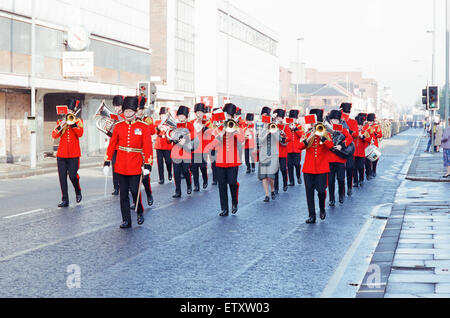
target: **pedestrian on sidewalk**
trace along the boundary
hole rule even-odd
[[[446,174],[445,174],[444,178],[450,178],[450,118],[448,124],[449,124],[446,130],[444,131],[442,139],[442,145],[444,156],[444,166],[447,170]]]
[[[441,123],[440,119],[436,124],[436,128],[435,145],[435,152],[440,152],[440,150],[442,142],[443,132],[443,128],[441,124]]]

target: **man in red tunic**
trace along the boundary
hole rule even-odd
[[[320,217],[323,221],[326,217],[326,211],[325,207],[327,183],[328,174],[330,171],[329,159],[330,153],[330,149],[334,147],[334,145],[329,135],[325,132],[325,134],[321,135],[313,129],[313,130],[307,133],[305,138],[300,146],[302,151],[306,149],[306,155],[303,170],[305,185],[309,216],[308,220],[305,222],[308,224],[315,224],[316,220],[315,199],[314,200],[315,191],[318,192],[320,212]],[[316,115],[317,123],[322,123],[324,111],[320,109],[312,109],[310,112],[311,115]]]
[[[342,103],[340,107],[342,111],[342,119],[344,128],[347,129],[350,134],[355,141],[358,137],[359,133],[358,124],[355,119],[349,118],[352,110],[352,103]],[[347,192],[348,196],[352,196],[353,192],[353,178],[355,166],[355,156],[351,156],[347,161],[345,165],[346,170],[347,184]],[[355,184],[355,187],[358,187],[358,184]]]
[[[73,123],[67,123],[65,118],[62,120],[57,120],[57,126],[53,131],[51,136],[55,139],[61,138],[60,139],[57,155],[57,160],[58,172],[62,196],[62,202],[57,206],[61,208],[69,207],[69,202],[67,176],[68,175],[74,187],[76,195],[76,202],[80,203],[82,199],[80,180],[78,173],[80,162],[81,153],[79,140],[83,135],[84,131],[82,119],[78,119]],[[80,106],[80,101],[75,99],[70,99],[66,101],[69,115],[77,112]]]
[[[161,107],[159,114],[160,119],[155,122],[156,135],[157,135],[156,139],[155,146],[157,157],[158,170],[159,176],[159,184],[161,185],[165,183],[164,163],[165,163],[168,175],[169,182],[172,181],[172,167],[171,152],[173,145],[168,138],[164,129],[161,125],[162,121],[169,115],[167,107]]]
[[[169,132],[169,137],[174,145],[171,152],[171,158],[173,162],[175,184],[176,190],[172,198],[181,198],[181,174],[183,174],[186,181],[188,195],[192,194],[192,184],[190,171],[190,167],[192,160],[192,142],[195,137],[195,131],[194,126],[188,119],[190,111],[188,107],[184,106],[180,106],[177,112],[178,128],[170,133]],[[180,131],[188,132],[184,136],[178,135]]]
[[[288,187],[288,171],[287,173],[288,165],[287,161],[288,155],[288,145],[292,140],[292,135],[290,130],[289,125],[284,124],[284,120],[286,113],[283,109],[278,109],[274,110],[275,122],[277,124],[281,134],[279,145],[279,160],[280,168],[276,175],[275,180],[275,194],[278,195],[279,191],[279,175],[281,171],[283,183],[283,191],[287,193]]]
[[[328,177],[330,201],[329,205],[334,208],[335,204],[335,188],[336,180],[337,178],[339,189],[339,201],[342,205],[344,203],[345,193],[345,164],[347,160],[337,155],[335,152],[331,151],[329,155],[330,168],[329,179]],[[338,110],[332,110],[328,117],[329,122],[332,127],[335,125],[341,125],[341,120],[342,112]],[[344,144],[334,145],[333,149],[342,150],[343,146],[347,147],[354,141],[347,129],[343,128],[341,132],[345,137],[345,139],[342,143]]]
[[[249,174],[255,171],[256,166],[255,161],[252,155],[255,149],[255,134],[254,113],[247,113],[243,131],[245,136],[245,146],[244,144],[245,152],[245,161],[247,168],[246,174]]]
[[[301,173],[301,153],[300,144],[304,134],[304,130],[301,124],[297,123],[299,115],[299,110],[291,110],[289,114],[290,119],[294,120],[294,123],[291,124],[289,128],[290,128],[292,136],[292,140],[288,145],[288,164],[289,186],[295,186],[294,173],[294,168],[295,170],[298,184],[302,184]]]
[[[216,150],[216,165],[219,188],[221,211],[220,216],[229,216],[228,187],[229,185],[232,201],[232,214],[236,214],[238,210],[238,198],[239,188],[238,177],[239,167],[241,164],[239,153],[238,144],[245,142],[245,137],[243,131],[240,129],[232,132],[225,129],[207,146],[207,150],[214,149]],[[233,104],[230,103],[225,106],[223,110],[226,114],[228,120],[234,120],[238,108]]]
[[[371,130],[373,142],[376,147],[379,147],[379,142],[382,137],[383,139],[383,135],[381,127],[375,122],[376,120],[376,114],[373,113],[368,115],[368,119],[367,120],[370,131]],[[374,178],[376,177],[377,167],[379,160],[376,161],[371,163],[372,173],[371,177]]]
[[[139,101],[138,97],[127,97],[124,101],[122,109],[126,120],[116,125],[105,157],[104,170],[105,175],[108,175],[111,162],[115,149],[118,149],[115,169],[119,177],[120,190],[120,203],[123,223],[120,227],[124,229],[132,227],[130,210],[129,189],[132,193],[133,201],[138,204],[137,219],[139,225],[144,224],[144,210],[141,199],[137,202],[140,180],[142,174],[145,176],[150,174],[152,168],[153,158],[153,153],[150,130],[148,125],[140,121],[136,121],[136,115],[139,105]]]
[[[355,118],[358,124],[358,137],[354,139],[356,151],[355,152],[355,160],[354,181],[354,185],[359,187],[363,187],[366,156],[365,150],[371,143],[372,139],[365,127],[366,115],[364,114],[360,114]]]

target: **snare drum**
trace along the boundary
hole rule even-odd
[[[366,157],[369,161],[374,162],[375,162],[380,159],[381,155],[381,150],[380,152],[379,148],[374,145],[371,145],[367,147],[365,153],[366,153]]]

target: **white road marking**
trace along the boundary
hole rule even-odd
[[[364,225],[356,238],[350,247],[347,251],[338,267],[325,288],[322,293],[321,298],[332,298],[334,292],[345,273],[346,270],[349,264],[357,249],[363,240],[366,233],[368,231],[374,220],[371,216]],[[387,205],[388,204],[382,204],[375,207],[369,215],[373,215],[377,214],[379,209]]]
[[[18,214],[5,217],[2,219],[9,219],[21,216],[32,214],[44,211],[43,209],[38,209],[34,210]]]

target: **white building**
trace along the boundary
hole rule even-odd
[[[196,71],[195,78],[197,101],[202,96],[214,96],[214,107],[223,106],[224,98],[229,96],[232,102],[243,109],[243,112],[258,112],[262,106],[271,106],[279,103],[280,95],[279,71],[280,65],[277,52],[278,46],[278,35],[249,15],[243,12],[236,7],[223,0],[196,0],[196,29],[195,46],[196,50],[195,59]]]
[[[122,1],[118,0],[74,1],[56,0],[34,1],[36,24],[35,39],[35,70],[37,137],[37,152],[40,159],[45,153],[53,151],[53,141],[50,135],[57,118],[55,106],[63,103],[68,96],[82,99],[83,109],[81,116],[85,121],[85,135],[82,139],[82,151],[84,155],[103,152],[105,138],[96,129],[92,118],[102,99],[106,99],[108,104],[115,94],[127,95],[136,94],[136,83],[141,80],[150,80],[150,60],[151,54],[149,38],[149,0]],[[32,0],[1,0],[0,7],[0,159],[5,158],[9,161],[27,159],[29,152],[29,135],[24,118],[30,114],[30,94],[32,19]],[[87,32],[88,44],[86,48],[82,35],[82,50],[93,52],[93,76],[81,78],[63,77],[63,53],[75,49],[67,45],[68,33],[75,26],[80,26]],[[3,109],[14,109],[14,117],[4,115]]]

